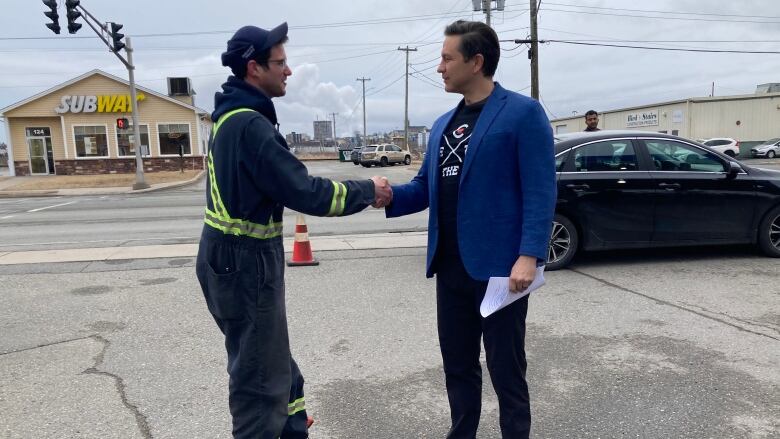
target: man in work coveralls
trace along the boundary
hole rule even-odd
[[[227,51],[222,54],[222,64],[231,68],[233,73],[215,96],[214,124],[209,145],[208,162],[207,206],[196,266],[197,274],[208,308],[225,337],[229,383],[229,402],[235,438],[306,438],[311,419],[306,415],[302,375],[290,352],[285,306],[284,255],[282,240],[282,214],[285,206],[306,214],[321,216],[339,216],[353,214],[372,204],[383,206],[389,202],[391,193],[386,181],[376,177],[371,180],[338,182],[309,176],[306,167],[292,154],[280,133],[272,98],[285,96],[286,80],[292,73],[287,63],[283,44],[287,41],[287,27],[285,23],[269,31],[252,26],[240,28],[227,43]]]

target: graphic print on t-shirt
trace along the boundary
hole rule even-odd
[[[472,128],[467,122],[457,127],[451,132],[447,133],[443,136],[444,144],[440,148],[440,161],[441,175],[443,178],[450,177],[457,177],[460,173],[467,151],[468,143],[472,133]]]

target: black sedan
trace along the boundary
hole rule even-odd
[[[780,257],[780,172],[746,166],[735,159],[716,152],[698,143],[675,136],[649,132],[625,131],[601,131],[557,136],[555,145],[558,197],[549,250],[547,269],[553,270],[565,267],[579,251],[717,244],[754,243],[768,256]]]

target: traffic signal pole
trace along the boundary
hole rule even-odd
[[[137,106],[138,106],[136,89],[134,77],[134,66],[132,60],[132,55],[133,51],[130,37],[126,37],[125,49],[127,54],[127,64],[130,86],[132,109],[132,114],[134,138],[134,142],[136,161],[136,181],[133,186],[133,190],[145,189],[150,187],[144,180],[143,164],[140,138],[140,130]]]
[[[145,181],[144,177],[138,109],[137,94],[134,75],[135,68],[132,62],[132,48],[130,38],[126,38],[124,43],[120,42],[124,35],[118,32],[123,26],[112,22],[110,26],[104,25],[83,7],[78,0],[66,0],[66,6],[68,10],[69,33],[76,33],[81,26],[74,21],[81,16],[103,42],[107,45],[110,51],[127,67],[130,87],[133,127],[133,132],[136,161],[136,182],[132,185],[133,190],[145,189],[150,187]],[[60,29],[56,18],[56,8],[52,8],[52,13],[45,13],[46,16],[52,19],[54,25],[46,24],[53,32],[58,33]],[[118,52],[124,48],[127,54],[127,59],[121,56]],[[51,7],[52,1],[44,0],[44,4]],[[110,35],[112,42],[107,39],[104,34]],[[81,15],[76,12],[76,8],[81,9]]]

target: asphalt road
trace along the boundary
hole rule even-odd
[[[0,251],[6,251],[104,247],[197,242],[203,225],[203,214],[205,203],[205,178],[197,184],[180,189],[135,195],[122,195],[32,198],[0,198]],[[311,235],[334,235],[402,231],[418,231],[427,229],[427,212],[387,221],[384,217],[384,210],[369,208],[350,217],[338,218],[322,218],[307,216],[306,221]],[[383,168],[370,168],[332,161],[328,162],[306,162],[310,174],[335,179],[367,179],[374,175],[385,175],[393,182],[406,182],[416,175],[416,168],[400,165]],[[294,232],[296,212],[285,209],[285,236],[291,236]]]
[[[745,248],[674,251],[610,252],[576,263],[569,270],[547,273],[547,285],[532,295],[529,308],[527,346],[535,438],[778,438],[780,411],[780,263]],[[223,340],[207,311],[194,275],[192,258],[0,267],[0,437],[11,439],[45,438],[228,438],[230,432]],[[443,438],[448,428],[448,411],[436,334],[434,281],[423,278],[424,249],[317,253],[322,265],[287,270],[287,305],[293,352],[306,378],[307,406],[317,420],[311,439]],[[480,438],[500,438],[496,403],[486,369]]]

